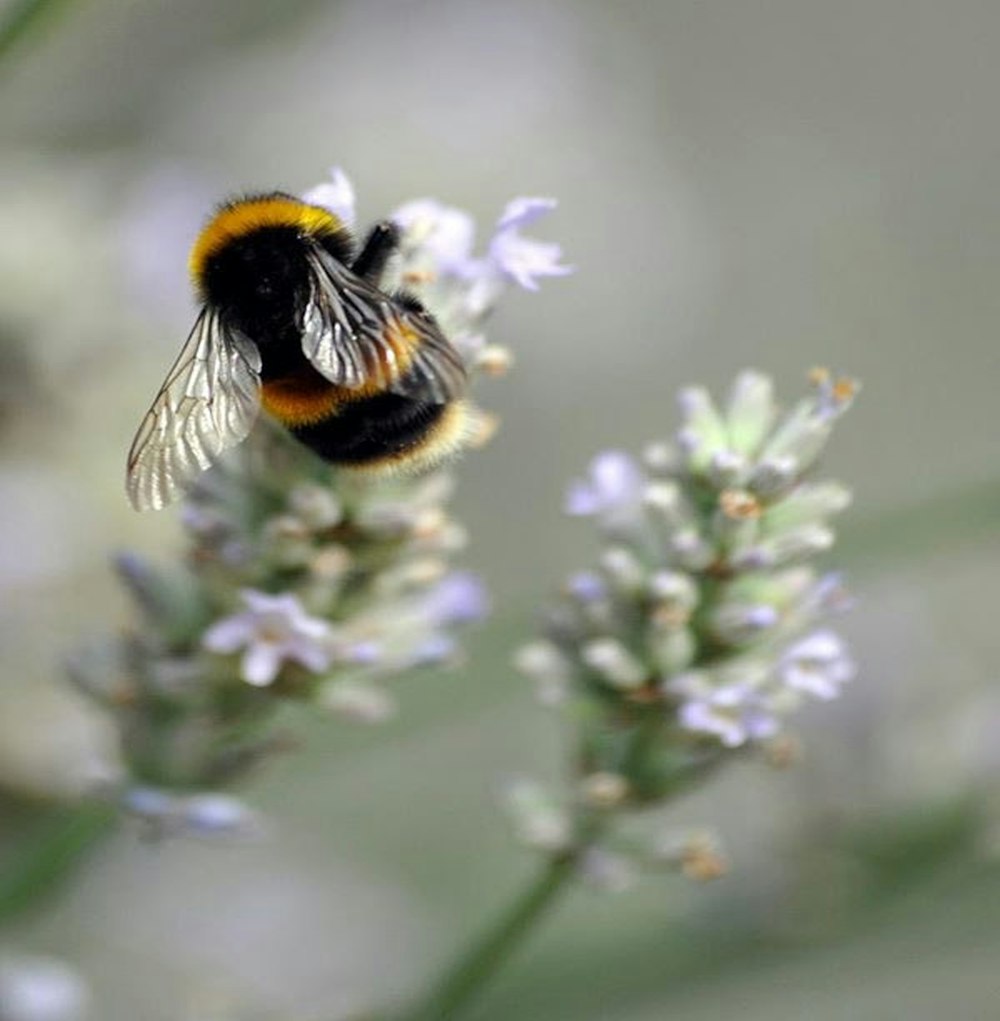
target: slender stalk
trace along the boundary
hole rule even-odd
[[[523,937],[540,919],[574,876],[580,849],[563,853],[551,859],[544,870],[484,935],[473,943],[469,952],[461,957],[442,978],[416,1010],[405,1015],[405,1021],[448,1021],[459,1016],[464,1007],[479,993],[514,951]]]
[[[546,868],[483,936],[472,944],[468,952],[458,958],[415,1011],[403,1015],[402,1021],[449,1021],[460,1016],[466,1006],[477,996],[516,949],[518,944],[541,919],[574,877],[582,855],[595,844],[612,821],[609,815],[579,808],[575,823],[576,836],[572,847],[550,858]],[[626,750],[622,765],[628,776],[641,774],[643,761],[649,752],[662,725],[658,717],[650,714],[637,727]]]
[[[52,821],[51,825],[7,866],[0,878],[0,924],[34,906],[57,888],[79,864],[88,851],[111,830],[116,818],[115,810],[109,805],[91,804],[62,815]]]
[[[52,21],[66,8],[72,5],[72,0],[14,0],[0,17],[0,59],[5,58],[8,53],[18,48],[33,35],[42,31],[46,23]]]

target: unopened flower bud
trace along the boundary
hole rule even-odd
[[[310,483],[301,483],[293,488],[289,496],[289,510],[310,529],[319,530],[335,527],[341,520],[343,513],[341,502],[329,487]]]
[[[518,778],[507,783],[501,795],[503,805],[507,810],[519,839],[527,846],[552,853],[564,850],[570,845],[573,831],[572,822],[566,809],[555,801],[547,789],[535,781],[525,778]]]
[[[605,772],[596,772],[585,777],[581,784],[581,791],[586,802],[594,807],[605,809],[617,807],[625,801],[629,793],[629,784],[625,777],[615,773]]]
[[[650,653],[661,675],[668,677],[687,669],[692,663],[697,650],[697,643],[691,630],[687,628],[675,628],[667,629],[654,627],[650,639]]]
[[[508,372],[513,361],[513,356],[509,348],[500,345],[488,344],[481,349],[476,356],[474,363],[476,367],[487,375],[493,377],[501,377]]]
[[[730,393],[726,416],[730,444],[733,450],[749,456],[754,456],[772,427],[777,414],[773,396],[773,384],[767,376],[753,371],[744,371],[739,374]]]
[[[323,685],[317,695],[317,702],[323,709],[359,723],[368,724],[380,724],[393,717],[397,710],[396,702],[390,694],[381,687],[366,681],[344,678]]]
[[[715,558],[714,550],[695,529],[683,529],[675,533],[671,539],[670,546],[678,566],[690,571],[702,571],[710,565]]]
[[[638,880],[638,873],[634,862],[623,854],[592,845],[585,852],[580,863],[580,875],[585,882],[599,890],[611,893],[622,893],[632,888]]]
[[[743,455],[737,452],[723,449],[716,452],[713,456],[707,471],[707,476],[710,482],[718,488],[731,488],[744,485],[747,480],[750,469],[749,463]]]
[[[647,672],[641,663],[617,639],[605,638],[591,641],[584,646],[581,653],[584,663],[600,675],[607,683],[613,687],[625,690],[637,689],[643,685],[647,678]]]
[[[649,443],[642,451],[642,462],[654,474],[663,475],[678,469],[681,464],[681,458],[679,453],[673,445],[664,441]]]
[[[180,801],[177,816],[177,829],[184,835],[209,839],[231,839],[244,840],[259,837],[263,831],[260,817],[238,799],[228,795],[216,793],[205,793],[188,796]]]
[[[680,391],[678,399],[684,424],[678,434],[678,444],[686,455],[687,465],[692,472],[701,473],[708,468],[715,454],[728,446],[728,436],[725,424],[707,390],[702,387],[686,387]]]
[[[633,552],[626,547],[616,546],[606,549],[600,559],[601,566],[617,590],[625,592],[636,592],[642,588],[645,580],[645,569]]]
[[[801,483],[779,501],[769,507],[762,521],[762,531],[766,534],[773,534],[806,524],[821,523],[826,518],[842,511],[851,503],[851,493],[846,487],[836,482],[831,481],[818,483]]]
[[[786,491],[794,485],[800,471],[799,466],[794,458],[786,456],[761,458],[751,473],[748,486],[759,497],[771,499]]]

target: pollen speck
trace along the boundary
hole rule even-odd
[[[857,391],[857,385],[856,381],[848,377],[842,377],[837,379],[833,386],[833,396],[838,402],[845,403],[853,399]]]
[[[744,490],[724,490],[719,497],[719,507],[728,518],[735,520],[752,520],[760,517],[762,512],[761,504],[754,495]]]

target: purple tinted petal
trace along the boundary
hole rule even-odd
[[[566,513],[573,516],[589,516],[598,512],[601,507],[601,502],[596,491],[589,483],[581,481],[573,482],[567,492],[564,507]]]
[[[440,634],[433,634],[422,641],[412,653],[412,661],[414,665],[431,665],[445,662],[453,658],[458,648],[456,641],[450,635]]]
[[[281,654],[279,648],[273,644],[261,642],[256,642],[248,647],[244,655],[241,666],[241,675],[246,682],[252,685],[261,687],[271,684],[276,678],[281,666]]]
[[[833,682],[827,673],[811,669],[792,667],[785,671],[785,683],[791,688],[814,696],[822,700],[828,701],[837,697],[839,693],[839,685]]]
[[[778,621],[780,616],[776,608],[765,604],[749,607],[746,614],[746,623],[748,627],[761,630],[773,627]]]
[[[738,683],[723,686],[712,690],[706,697],[713,706],[730,708],[740,706],[746,702],[748,695],[746,687]]]
[[[475,228],[473,218],[460,209],[446,206],[433,199],[419,199],[405,204],[397,209],[390,218],[405,230],[412,233],[415,246],[432,259],[439,271],[464,275],[471,272],[475,261],[471,259]]]
[[[469,572],[455,572],[442,580],[427,597],[427,607],[431,618],[441,623],[457,623],[478,620],[486,616],[489,608],[486,589],[478,577]]]
[[[314,672],[324,672],[329,666],[329,657],[324,649],[316,645],[301,641],[292,643],[283,651],[286,658],[293,659]]]
[[[788,651],[788,659],[805,659],[821,661],[829,661],[843,656],[847,650],[845,644],[839,636],[830,630],[821,630],[812,633],[794,644]]]
[[[496,225],[496,233],[528,226],[555,208],[558,204],[556,199],[541,197],[517,197],[507,203]]]
[[[183,807],[183,822],[189,834],[196,836],[249,836],[259,831],[259,821],[254,813],[239,799],[226,795],[214,793],[207,793],[192,796],[187,799]]]
[[[560,276],[573,272],[573,267],[560,265],[562,254],[561,246],[553,242],[544,242],[522,237],[511,230],[496,234],[490,245],[489,254],[493,263],[522,287],[529,290],[538,290],[537,277]]]
[[[233,652],[247,644],[253,637],[253,626],[251,618],[245,613],[220,620],[210,627],[203,636],[202,640],[203,646],[211,651],[224,654]]]
[[[304,638],[320,641],[327,639],[331,634],[331,629],[327,622],[320,619],[307,616],[300,606],[295,617],[289,617],[286,624],[297,635]]]
[[[590,473],[602,502],[606,505],[615,505],[633,502],[639,498],[643,480],[642,474],[634,459],[626,453],[619,451],[606,451],[597,455],[591,463]]]
[[[736,747],[746,742],[747,736],[739,721],[729,716],[718,713],[707,702],[696,700],[681,705],[679,712],[679,721],[684,728],[717,736],[723,744],[729,747]]]
[[[122,804],[125,810],[149,818],[165,817],[171,813],[176,805],[176,799],[171,795],[158,788],[136,786],[126,790],[122,796]]]
[[[581,571],[572,575],[568,581],[568,588],[571,594],[583,602],[594,602],[603,598],[607,592],[607,587],[603,579],[596,573],[589,571]]]
[[[350,662],[363,665],[370,665],[378,662],[382,654],[381,646],[376,641],[364,641],[353,644],[346,652],[345,658]]]
[[[286,608],[288,600],[295,598],[287,595],[280,595],[276,596],[253,589],[242,589],[240,594],[245,604],[253,613],[262,614]]]
[[[306,203],[326,208],[350,227],[355,221],[355,192],[352,184],[341,168],[336,166],[330,168],[330,179],[304,193],[302,197]]]
[[[753,739],[767,739],[776,735],[780,728],[777,718],[773,715],[758,707],[752,707],[745,710],[742,721],[743,726],[748,736]]]

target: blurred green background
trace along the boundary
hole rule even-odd
[[[506,300],[490,335],[516,352],[514,373],[479,394],[505,421],[497,440],[462,466],[459,510],[473,537],[466,562],[489,580],[497,612],[471,640],[468,669],[408,680],[399,718],[376,731],[289,714],[302,746],[273,765],[246,794],[270,815],[271,839],[260,846],[146,845],[125,831],[98,845],[48,897],[6,918],[0,947],[64,956],[86,976],[99,1021],[335,1020],[412,994],[532,875],[533,860],[515,847],[493,802],[497,784],[513,771],[557,775],[565,736],[507,665],[545,593],[593,552],[587,530],[561,517],[562,488],[600,447],[635,447],[674,428],[674,390],[696,380],[720,390],[745,365],[774,373],[787,400],[816,363],[861,377],[866,389],[837,434],[826,467],[856,489],[833,562],[846,568],[860,604],[844,625],[862,670],[841,703],[800,716],[806,762],[785,774],[747,763],[670,810],[668,820],[717,826],[735,863],[732,875],[706,888],[657,877],[620,896],[576,891],[498,979],[469,1021],[700,1021],[710,1019],[988,1019],[1000,1017],[1000,710],[997,600],[1000,433],[996,425],[1000,306],[1000,135],[996,118],[1000,6],[990,0],[681,0],[449,2],[264,0],[93,0],[58,4],[0,55],[0,656],[0,871],[11,877],[57,835],[74,844],[62,803],[100,770],[111,735],[61,680],[61,660],[76,641],[126,620],[106,555],[126,545],[166,558],[178,546],[176,512],[141,517],[128,510],[122,488],[123,451],[193,316],[184,267],[187,246],[213,201],[240,188],[309,188],[336,162],[354,179],[366,222],[413,196],[431,195],[474,212],[485,234],[507,198],[519,194],[558,195],[561,208],[535,232],[561,242],[578,275]]]

